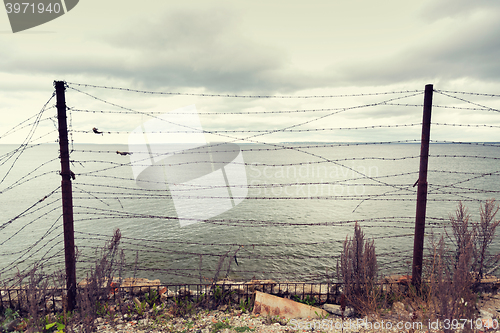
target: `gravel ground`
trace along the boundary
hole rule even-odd
[[[142,318],[129,314],[117,316],[113,319],[109,317],[97,319],[97,327],[96,332],[137,333],[156,333],[162,332],[181,333],[194,332],[198,333],[235,332],[346,332],[443,332],[443,326],[451,323],[441,323],[439,328],[437,322],[412,322],[410,313],[395,308],[384,316],[384,319],[374,317],[356,318],[347,318],[343,321],[339,316],[331,315],[324,319],[295,319],[287,320],[283,318],[257,315],[245,311],[230,309],[226,305],[211,311],[199,309],[193,314],[186,317],[179,317],[170,312],[163,310],[163,316],[153,316],[153,310],[146,311]],[[496,320],[489,322],[485,318],[497,318],[500,311],[500,295],[484,295],[479,303],[482,318],[475,321],[471,320],[463,323],[475,332],[500,332],[492,327],[488,329],[482,325],[493,325],[499,329],[500,326]]]
[[[142,333],[171,332],[197,332],[201,333],[226,332],[322,332],[409,332],[413,323],[395,320],[391,321],[385,320],[350,318],[343,320],[335,315],[322,320],[303,319],[289,320],[260,316],[233,310],[234,311],[201,311],[187,318],[174,318],[154,320],[149,319],[131,320],[133,318],[116,318],[111,322],[98,318],[97,332],[116,332],[123,333],[127,332]],[[443,332],[433,329],[426,324],[420,327],[414,323],[415,332]],[[342,323],[344,323],[344,328],[342,331]]]
[[[283,318],[264,316],[230,308],[226,305],[222,305],[216,310],[206,310],[199,308],[189,309],[170,303],[162,303],[151,308],[143,300],[142,304],[137,297],[125,300],[120,312],[116,305],[106,305],[107,316],[98,318],[95,323],[95,332],[138,333],[158,333],[162,332],[177,333],[194,332],[198,333],[237,332],[371,332],[443,332],[443,325],[454,324],[441,322],[439,326],[437,322],[412,322],[410,318],[414,317],[421,318],[422,314],[418,310],[415,314],[401,302],[394,302],[392,309],[383,312],[384,319],[374,317],[364,318],[347,318],[343,321],[339,316],[331,315],[324,319],[295,319],[287,320]],[[478,303],[479,315],[477,321],[468,320],[461,323],[474,332],[500,332],[500,326],[497,320],[500,316],[500,294],[491,294],[483,293]],[[185,316],[177,315],[191,310],[191,315]],[[19,318],[12,322],[17,326],[21,323]],[[74,328],[76,332],[81,332],[77,324]],[[493,326],[488,329],[485,325]],[[0,327],[0,333],[4,328]]]

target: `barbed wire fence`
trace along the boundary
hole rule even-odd
[[[74,174],[73,189],[77,275],[81,280],[95,261],[104,242],[119,228],[122,233],[121,245],[125,254],[124,275],[159,279],[165,283],[193,283],[210,281],[217,275],[235,280],[270,279],[285,281],[328,282],[336,279],[335,267],[344,241],[357,221],[375,241],[380,275],[410,274],[412,258],[419,151],[423,90],[406,90],[358,94],[295,96],[267,96],[156,92],[67,82],[66,86],[71,169]],[[21,144],[0,146],[0,200],[4,209],[0,223],[2,264],[0,274],[5,285],[13,284],[16,275],[28,272],[34,265],[41,266],[48,272],[64,268],[61,196],[56,115],[53,94],[37,114],[13,127],[0,136],[0,143],[14,133],[29,132]],[[204,135],[212,142],[237,143],[244,161],[232,161],[245,169],[247,183],[232,186],[247,188],[247,195],[233,198],[242,201],[232,209],[209,219],[187,218],[192,224],[181,228],[170,190],[139,187],[132,171],[130,156],[138,156],[146,162],[152,154],[124,144],[136,127],[151,119],[161,120],[169,107],[151,107],[150,95],[161,105],[179,104],[196,98]],[[482,201],[496,196],[500,185],[498,121],[498,95],[490,94],[434,90],[437,100],[433,106],[426,229],[426,250],[430,251],[430,240],[443,234],[458,201],[465,202],[474,214]],[[187,200],[216,200],[224,197],[209,195],[194,186],[177,196]],[[201,156],[173,164],[181,168],[212,162]],[[160,130],[146,133],[157,135],[191,133],[193,128],[174,131]],[[489,143],[475,140],[479,131],[488,131]],[[307,108],[288,108],[291,102],[309,103]],[[131,107],[115,101],[131,95],[130,100]],[[221,143],[219,152],[236,153]],[[211,190],[226,187],[222,184],[209,186]],[[499,252],[500,244],[494,243],[491,250]],[[165,180],[151,181],[155,185],[163,185]]]

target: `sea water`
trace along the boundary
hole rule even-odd
[[[80,279],[99,255],[102,247],[117,228],[121,230],[125,264],[122,275],[162,279],[163,283],[208,281],[216,276],[242,280],[253,278],[269,278],[285,281],[324,281],[335,278],[336,263],[346,237],[352,236],[355,221],[359,221],[367,239],[374,239],[381,274],[411,272],[415,212],[420,148],[420,144],[345,144],[290,143],[270,145],[240,145],[245,171],[241,185],[247,187],[247,195],[235,207],[209,219],[181,227],[169,190],[152,190],[137,185],[128,155],[118,155],[115,151],[127,151],[128,147],[121,145],[96,145],[74,144],[71,154],[71,169],[77,177],[72,181],[73,193],[75,239],[78,255],[77,271]],[[0,144],[0,205],[2,212],[0,219],[1,232],[0,236],[1,278],[7,278],[35,264],[43,263],[45,271],[51,271],[64,267],[63,232],[58,151],[56,143],[30,147],[9,156],[18,146]],[[461,199],[477,221],[481,201],[496,197],[500,188],[499,146],[478,144],[432,144],[430,148],[426,232],[426,248],[443,234],[443,227]],[[495,240],[491,248],[493,252],[499,250],[499,242]]]

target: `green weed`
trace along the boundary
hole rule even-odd
[[[233,327],[234,331],[239,332],[255,331],[255,328],[251,328],[247,326],[242,326],[244,327]]]
[[[154,289],[149,292],[144,294],[146,302],[152,307],[155,303],[156,304],[159,298],[159,296],[157,290]]]
[[[174,316],[179,316],[184,317],[188,315],[193,313],[194,309],[194,304],[188,300],[188,297],[186,296],[184,301],[181,300],[177,298],[174,298],[174,304],[171,309]]]
[[[320,314],[319,315],[317,311],[315,311],[316,316],[321,320],[325,319],[329,317],[329,314],[328,313],[324,315]]]
[[[66,326],[65,324],[66,320],[71,318],[72,316],[71,312],[67,312],[66,319],[64,313],[58,315],[54,318],[52,318],[48,316],[45,317],[45,323],[44,327],[47,332],[64,333],[65,331]]]
[[[308,305],[313,306],[317,304],[317,302],[316,298],[312,297],[313,296],[308,295],[303,299],[299,296],[298,295],[294,295],[293,298],[294,301],[302,303]]]
[[[229,324],[229,320],[226,319],[221,322],[214,323],[211,332],[214,333],[220,332],[222,330],[227,328],[229,329],[233,327],[230,325]]]
[[[240,302],[239,306],[242,313],[247,313],[245,312],[250,311],[251,307],[251,302],[248,298],[247,300],[241,299]]]

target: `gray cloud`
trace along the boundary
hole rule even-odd
[[[499,10],[500,4],[497,0],[478,0],[474,1],[466,0],[440,0],[438,1],[431,1],[425,6],[420,14],[424,18],[432,21],[447,18],[456,18],[463,19],[464,17],[468,17],[475,14],[479,11]]]
[[[148,89],[164,89],[203,88],[213,92],[246,92],[271,94],[276,92],[287,93],[310,86],[321,87],[322,81],[291,68],[286,51],[272,46],[245,38],[239,30],[236,14],[228,10],[213,9],[209,10],[195,10],[191,9],[166,13],[159,19],[144,22],[142,17],[136,21],[131,21],[128,28],[120,27],[119,32],[111,31],[94,38],[74,36],[60,35],[46,37],[49,43],[38,45],[37,56],[22,51],[23,45],[14,43],[0,51],[0,71],[48,75],[55,77],[81,75],[89,75],[95,80],[107,78],[121,79]]]
[[[160,20],[136,26],[132,29],[113,36],[108,36],[106,40],[129,57],[129,66],[135,73],[127,72],[138,82],[148,87],[204,87],[212,91],[244,91],[263,92],[288,91],[302,88],[306,82],[310,82],[311,78],[290,69],[286,52],[264,44],[246,39],[238,30],[237,20],[234,13],[219,10],[199,11],[190,10],[181,12],[169,13]]]
[[[500,54],[500,44],[497,37],[500,33],[500,23],[497,19],[497,14],[491,13],[481,18],[471,19],[449,31],[443,31],[427,42],[418,44],[397,53],[387,58],[371,59],[365,62],[349,63],[331,68],[332,75],[336,75],[339,82],[344,84],[375,85],[407,82],[412,81],[422,81],[451,80],[463,78],[499,82],[500,78],[500,65],[498,61]]]
[[[456,24],[443,25],[450,29],[436,32],[425,42],[411,43],[403,49],[394,48],[392,54],[377,58],[370,56],[369,49],[363,50],[364,39],[352,39],[352,49],[337,50],[341,55],[340,59],[353,59],[334,63],[324,70],[308,70],[307,63],[293,64],[288,50],[259,40],[247,38],[238,22],[245,13],[230,9],[188,9],[166,12],[155,19],[140,16],[135,20],[131,19],[126,27],[115,27],[106,32],[91,36],[58,34],[44,35],[36,45],[31,45],[31,50],[36,50],[36,56],[26,50],[19,37],[14,43],[8,43],[0,51],[0,71],[14,74],[18,73],[55,78],[85,77],[94,82],[105,81],[122,82],[146,89],[155,89],[182,91],[198,88],[211,92],[226,92],[259,94],[290,93],[305,89],[351,86],[406,84],[465,78],[498,82],[500,64],[497,60],[500,53],[498,39],[500,24],[497,19],[500,6],[494,1],[485,0],[476,2],[460,0],[453,1],[443,0],[431,4],[421,13],[422,17],[438,19],[448,17]],[[355,53],[355,57],[349,57],[349,52]],[[334,46],[323,51],[330,52]]]

